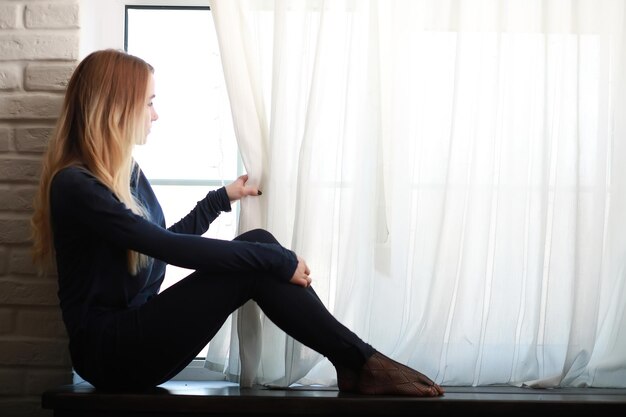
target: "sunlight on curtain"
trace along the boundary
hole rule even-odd
[[[311,266],[315,289],[334,315],[377,349],[428,374],[443,385],[626,386],[626,239],[626,116],[626,9],[623,1],[428,0],[414,1],[218,1],[211,2],[237,137],[247,172],[263,191],[263,198],[242,201],[240,231],[265,226],[284,244],[303,256]],[[238,335],[230,345],[229,373],[242,373],[242,384],[335,383],[335,374],[328,361],[284,335],[251,303],[238,313]]]

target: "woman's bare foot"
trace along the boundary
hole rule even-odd
[[[400,395],[424,397],[433,397],[443,395],[445,390],[423,374],[409,367],[391,359],[379,352],[375,352],[366,362],[358,374],[347,370],[338,371],[338,386],[340,391],[374,395]]]

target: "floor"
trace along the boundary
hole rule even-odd
[[[87,383],[70,385],[47,391],[42,397],[42,408],[54,410],[55,417],[96,416],[136,417],[143,416],[159,417],[190,416],[347,416],[426,416],[446,414],[479,414],[483,416],[505,415],[510,416],[527,416],[531,413],[556,413],[570,416],[577,415],[624,415],[626,411],[626,389],[573,388],[561,389],[541,389],[509,387],[445,387],[446,395],[435,398],[413,398],[389,396],[368,396],[339,393],[335,388],[309,388],[301,387],[289,389],[248,388],[242,390],[235,384],[219,381],[196,382],[190,381],[171,381],[145,393],[105,393],[97,391]]]

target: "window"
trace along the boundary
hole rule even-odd
[[[150,181],[163,208],[168,226],[180,219],[211,189],[216,189],[235,179],[242,171],[236,143],[215,32],[208,7],[146,6],[126,6],[125,48],[129,53],[142,57],[155,68],[155,106],[160,119],[153,124],[147,145],[135,147],[135,158]],[[232,240],[236,233],[238,204],[232,212],[223,214],[214,222],[205,236]],[[163,290],[193,271],[168,265]],[[198,357],[207,355],[205,347]]]
[[[209,9],[201,7],[126,6],[125,50],[146,60],[155,68],[155,107],[160,119],[154,123],[146,145],[136,147],[134,156],[151,183],[163,208],[168,226],[180,219],[211,189],[216,189],[235,179],[242,170],[233,129],[215,32]],[[206,236],[231,240],[235,236],[237,211],[222,214],[212,225]],[[163,290],[192,271],[169,265]]]

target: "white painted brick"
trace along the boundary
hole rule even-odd
[[[17,218],[11,219],[0,219],[0,244],[7,243],[26,243],[29,241],[30,229],[30,224],[29,219]]]
[[[12,94],[0,95],[0,119],[34,119],[51,118],[55,119],[58,117],[63,99],[62,95],[58,94],[28,93],[23,93],[19,94]]]
[[[40,153],[46,150],[48,141],[52,134],[54,129],[53,127],[33,127],[29,128],[19,128],[15,130],[15,146],[16,150],[23,153],[26,152],[35,152]]]
[[[8,264],[8,251],[6,248],[0,247],[0,276],[5,275],[7,270]]]
[[[27,4],[24,15],[25,17],[25,26],[30,29],[37,28],[79,28],[79,8],[77,3],[71,2],[66,2],[62,3],[56,2],[48,2],[46,3],[37,3]]]
[[[6,152],[10,150],[10,129],[8,128],[0,127],[0,152]]]
[[[0,343],[0,365],[57,366],[67,365],[70,363],[68,350],[66,341],[30,340],[2,340]]]
[[[48,370],[32,369],[27,372],[25,383],[24,392],[31,395],[40,395],[48,389],[72,383],[72,373],[71,369],[59,370]]]
[[[22,310],[17,312],[16,326],[15,333],[23,336],[44,337],[49,338],[62,339],[67,338],[67,333],[61,315],[60,307],[53,308],[30,310]]]
[[[10,3],[6,3],[4,4],[0,4],[0,29],[13,29],[18,27],[19,5]]]
[[[36,192],[36,186],[17,186],[19,187],[4,185],[0,185],[0,210],[9,211],[31,211],[33,208],[33,199]]]
[[[52,410],[43,409],[41,405],[41,395],[36,396],[6,397],[0,397],[0,415],[8,417],[53,417]]]
[[[13,395],[22,394],[24,390],[24,385],[25,376],[23,370],[11,369],[0,369],[0,396],[8,396]]]
[[[32,260],[30,248],[23,249],[19,248],[14,248],[11,252],[8,262],[8,274],[28,274],[33,275],[37,274],[37,269]]]
[[[19,281],[7,279],[0,280],[0,303],[8,305],[17,305],[58,306],[57,289],[58,287],[56,282],[51,280],[41,281],[34,279],[26,279],[22,277]]]
[[[60,64],[31,64],[27,66],[24,84],[26,90],[65,90],[69,80],[75,68],[75,65]]]
[[[71,367],[67,347],[67,338],[58,309],[56,270],[44,278],[34,275],[35,270],[30,259],[30,214],[41,165],[40,158],[60,109],[63,91],[79,56],[79,0],[0,0],[0,416],[22,417],[51,416],[52,412],[41,408],[41,392],[50,387],[71,382]]]
[[[28,278],[35,279],[46,280],[50,282],[57,283],[58,281],[58,276],[57,272],[56,263],[53,255],[49,260],[44,262],[44,265],[36,265],[29,257],[28,262],[31,262],[32,270],[37,271]],[[6,269],[7,271],[5,275],[9,276],[8,274],[10,258],[11,255],[7,255],[6,264]],[[21,276],[26,277],[25,274]],[[30,248],[30,244],[28,247]]]
[[[14,309],[6,308],[0,308],[0,335],[5,334],[13,333],[15,330],[16,315]]]
[[[41,169],[41,160],[22,159],[2,158],[0,161],[0,178],[6,181],[23,181],[38,182]]]
[[[16,90],[20,88],[22,76],[22,72],[21,68],[16,65],[0,65],[0,91],[9,91]]]
[[[77,60],[79,51],[79,39],[78,30],[61,33],[54,32],[50,33],[26,33],[22,32],[0,33],[0,55],[5,61],[14,60],[58,59],[59,60]]]

